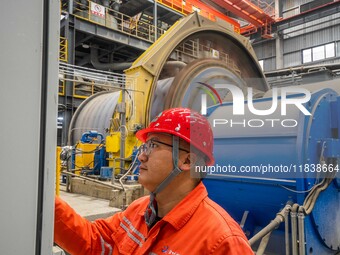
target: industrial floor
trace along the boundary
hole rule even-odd
[[[70,193],[66,192],[64,186],[61,186],[60,191],[60,197],[70,205],[77,213],[91,221],[100,218],[106,218],[116,213],[121,211],[121,209],[112,207],[109,206],[109,201],[104,199],[96,198],[78,194]]]

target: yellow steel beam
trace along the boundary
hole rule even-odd
[[[56,187],[56,195],[59,196],[60,192],[60,183],[61,167],[61,161],[60,159],[61,147],[58,146],[56,150],[56,185],[55,183]]]

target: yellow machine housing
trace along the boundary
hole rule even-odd
[[[88,168],[88,169],[92,169],[94,166],[94,152],[98,146],[98,144],[92,144],[80,143],[76,146],[75,165],[75,173],[79,175],[81,171],[82,170]],[[77,151],[81,151],[81,153],[77,153]]]

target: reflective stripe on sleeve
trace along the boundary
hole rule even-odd
[[[101,244],[102,252],[101,250],[101,255],[105,255],[105,251],[106,249],[105,247],[107,246],[109,251],[108,255],[112,255],[112,246],[110,244],[106,243],[102,237],[103,236],[100,236]]]
[[[107,246],[109,250],[109,251],[108,255],[112,255],[112,246],[110,244],[106,243],[105,243]]]
[[[142,245],[141,241],[136,238],[135,236],[130,233],[128,227],[121,222],[120,225],[126,232],[129,237],[141,247],[142,247]]]
[[[145,238],[143,234],[136,229],[128,219],[124,216],[123,219],[128,225],[130,229],[144,241],[145,241],[146,238]]]

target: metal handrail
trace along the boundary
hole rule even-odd
[[[80,2],[79,0],[74,2],[75,4],[73,11],[74,16],[88,21],[96,24],[101,25],[120,32],[134,36],[138,38],[146,40],[146,41],[155,42],[157,38],[154,37],[155,25],[140,21],[136,17],[137,15],[133,17],[124,14],[107,7],[98,4],[91,1],[85,0]],[[164,29],[157,27],[157,33],[158,37],[167,32]],[[98,11],[93,10],[97,8]]]
[[[124,74],[115,73],[111,72],[93,69],[88,68],[69,64],[60,62],[59,67],[59,78],[60,82],[69,81],[73,82],[73,96],[77,98],[86,98],[98,92],[103,91],[110,91],[120,89],[126,86],[132,87],[135,82],[135,77],[128,77]]]
[[[214,15],[207,11],[203,9],[200,9],[192,4],[188,1],[185,2],[181,0],[157,0],[157,2],[164,5],[173,10],[182,14],[186,16],[187,15],[193,12],[197,11],[200,15],[209,19],[213,21],[216,21],[216,17]]]
[[[272,17],[276,16],[275,15],[275,8],[272,6],[275,6],[275,1],[271,1],[270,3],[262,0],[251,0],[252,3],[259,7],[268,15]]]

